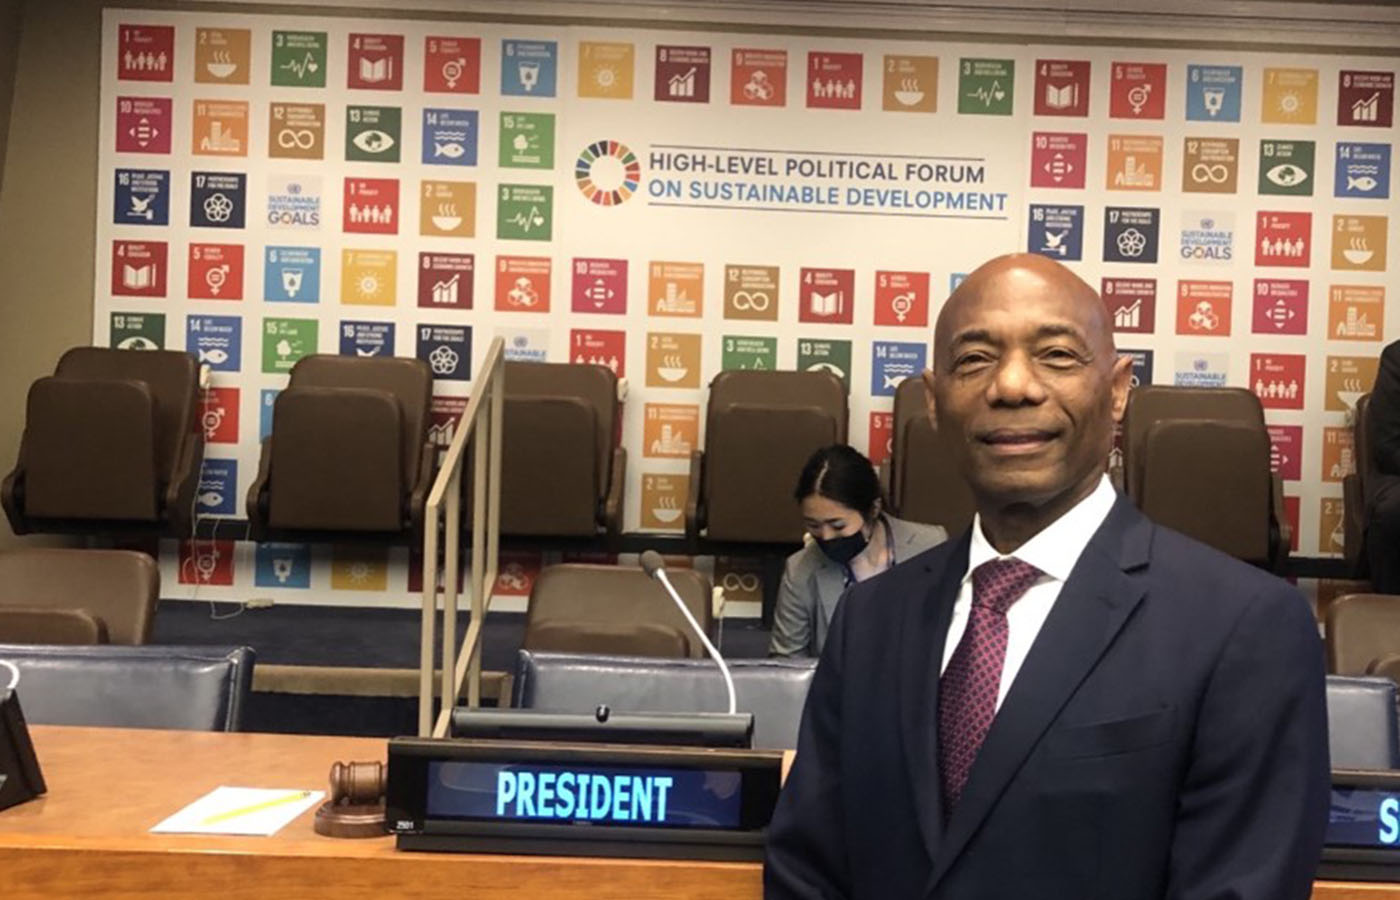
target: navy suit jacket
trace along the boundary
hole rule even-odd
[[[765,876],[765,897],[975,900],[1160,900],[1306,900],[1320,852],[1330,796],[1322,645],[1308,603],[1289,584],[1152,523],[1120,497],[1073,569],[990,728],[957,807],[945,823],[937,758],[938,685],[945,634],[967,562],[969,535],[934,548],[851,590],[839,608],[806,703],[796,758],[770,827]]]

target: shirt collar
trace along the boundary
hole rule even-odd
[[[1010,556],[1034,566],[1047,576],[1062,582],[1066,581],[1089,541],[1107,517],[1118,497],[1108,477],[1104,474],[1093,492],[1021,546]],[[973,571],[983,563],[1001,557],[982,532],[980,514],[974,516],[969,551],[968,568],[963,577],[964,584],[970,579]]]

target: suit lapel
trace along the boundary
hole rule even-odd
[[[960,802],[937,847],[929,890],[946,874],[1047,729],[1110,644],[1143,596],[1143,583],[1125,572],[1146,564],[1152,524],[1121,496],[1076,564],[1019,671],[989,731],[971,771]]]
[[[846,589],[845,576],[841,567],[823,556],[820,567],[814,575],[814,580],[820,613],[824,622],[829,625],[839,601]]]
[[[934,577],[923,582],[927,587],[925,595],[905,604],[900,660],[899,699],[905,760],[921,831],[930,859],[935,859],[943,835],[942,787],[938,764],[936,711],[943,646],[962,577],[967,565],[970,532],[966,532],[950,550],[941,571],[926,563],[925,573]]]

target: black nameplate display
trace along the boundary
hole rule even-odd
[[[515,741],[553,741],[567,743],[657,744],[670,746],[747,748],[752,745],[753,717],[752,713],[615,713],[602,705],[593,714],[553,712],[530,709],[491,709],[459,707],[453,709],[451,719],[452,737]]]
[[[1319,869],[1319,877],[1343,880],[1400,881],[1400,771],[1364,771],[1334,770],[1332,774],[1331,802],[1322,864]]]
[[[30,738],[17,696],[12,690],[0,690],[0,810],[22,803],[46,792],[46,786]]]
[[[780,787],[782,754],[775,751],[634,746],[605,744],[555,744],[402,738],[390,741],[386,817],[401,849],[538,854],[734,860],[762,860],[764,837]]]

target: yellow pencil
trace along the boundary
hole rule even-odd
[[[220,813],[207,817],[201,821],[201,825],[212,825],[281,805],[302,800],[312,795],[311,791],[303,790],[233,810]]]

